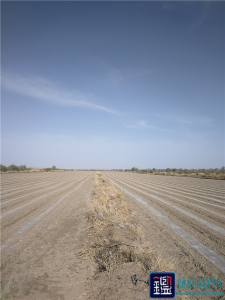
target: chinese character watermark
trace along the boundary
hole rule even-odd
[[[168,272],[166,273],[160,273],[156,272],[158,273],[149,273],[149,298],[175,298],[175,273]]]

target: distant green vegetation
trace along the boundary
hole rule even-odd
[[[114,171],[132,172],[145,173],[151,173],[157,175],[173,175],[177,174],[184,175],[195,175],[197,176],[201,174],[202,178],[203,176],[206,177],[212,175],[224,175],[225,173],[225,168],[224,166],[219,169],[219,168],[199,169],[192,169],[172,168],[160,169],[152,168],[144,169],[140,169],[136,167],[132,167],[131,169],[124,169],[126,170],[118,169],[111,169]]]
[[[133,168],[132,166],[131,171],[135,171],[138,172],[140,170],[138,168],[134,167]]]
[[[44,170],[48,172],[48,171],[57,170],[56,166],[53,165],[52,168],[44,168]]]
[[[26,165],[16,166],[15,164],[11,164],[11,165],[7,167],[4,165],[0,164],[0,171],[3,172],[20,171],[32,171],[32,168],[27,168]],[[45,171],[47,172],[50,171],[54,171],[59,170],[64,171],[62,170],[67,171],[73,171],[73,169],[57,169],[55,165],[54,164],[51,168],[47,167],[48,168],[38,168],[40,169],[34,171],[38,171],[41,172]]]
[[[22,171],[27,170],[29,169],[25,166],[27,165],[16,166],[15,164],[11,164],[11,165],[7,167],[4,165],[0,165],[0,168],[1,172],[14,171]]]

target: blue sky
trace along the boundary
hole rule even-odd
[[[1,147],[1,163],[7,165],[14,163],[19,165],[24,164],[30,167],[41,167],[76,168],[123,169],[135,166],[139,168],[214,168],[224,166],[224,103],[225,91],[224,87],[225,3],[221,2],[92,2],[12,2],[1,2]]]

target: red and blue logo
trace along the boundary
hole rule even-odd
[[[156,272],[152,273],[149,273],[149,298],[175,298],[175,273],[171,272]]]

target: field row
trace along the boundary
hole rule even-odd
[[[179,235],[190,245],[206,255],[208,259],[218,267],[225,273],[225,211],[224,184],[213,181],[197,179],[168,177],[149,175],[136,174],[132,173],[106,172],[102,173],[110,180],[111,180],[127,194],[134,198],[141,203],[143,207],[151,212],[152,216],[169,228],[175,233]]]

